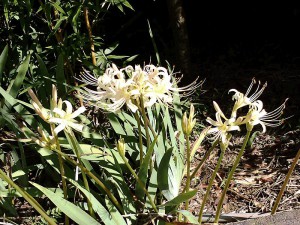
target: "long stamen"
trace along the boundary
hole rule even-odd
[[[256,81],[255,78],[253,78],[251,83],[246,92],[245,96],[247,96],[251,90],[254,83],[255,85]]]
[[[275,116],[279,114],[280,112],[280,115],[285,107],[285,104],[288,99],[286,99],[284,103],[274,110],[266,114],[268,115],[265,116]]]
[[[256,100],[262,93],[266,87],[267,85],[267,81],[259,91],[260,83],[259,81],[259,84],[256,90],[252,96],[250,97],[249,97],[251,101],[252,102]]]

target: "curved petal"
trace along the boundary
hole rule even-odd
[[[226,120],[227,120],[226,116],[224,114],[217,103],[214,101],[213,100],[213,105],[216,111],[217,112]]]
[[[82,132],[84,126],[81,124],[76,123],[72,122],[68,122],[68,126],[69,126],[75,130],[81,132]]]
[[[72,104],[70,102],[66,100],[64,100],[63,103],[65,103],[66,107],[66,114],[71,114],[73,110]]]
[[[206,121],[212,125],[215,126],[219,126],[219,123],[215,121],[209,117],[207,117]]]
[[[227,131],[234,131],[235,130],[240,131],[240,127],[238,126],[229,126]]]
[[[82,107],[78,108],[77,110],[72,113],[70,118],[74,118],[78,116],[83,113],[86,109],[83,105]]]
[[[64,128],[67,126],[63,123],[59,124],[54,130],[55,133],[57,134],[61,131],[65,129]]]

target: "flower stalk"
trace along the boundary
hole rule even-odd
[[[222,193],[221,197],[218,204],[216,213],[214,223],[218,223],[220,216],[223,203],[229,186],[234,173],[237,167],[244,152],[248,141],[251,133],[252,129],[248,129],[243,144],[235,161],[230,171],[226,181],[225,186]]]
[[[139,117],[138,112],[135,112],[134,115],[137,122],[138,128],[139,144],[139,149],[140,161],[140,165],[142,165],[143,159],[143,143],[142,136],[141,125],[141,121]]]
[[[216,176],[219,169],[224,156],[225,150],[226,150],[226,146],[220,143],[221,153],[218,160],[216,167],[214,170],[213,174],[212,174],[208,185],[204,196],[202,202],[201,207],[199,212],[198,221],[200,225],[201,225],[202,221],[203,212],[204,210],[205,204],[210,193],[210,191],[211,189]]]
[[[64,199],[68,200],[67,199],[68,197],[67,190],[67,186],[65,176],[64,161],[61,155],[62,154],[58,154],[59,167],[62,183],[63,191],[64,195]],[[53,137],[55,141],[56,147],[58,152],[62,152],[60,146],[57,134],[56,133],[54,130],[55,130],[55,126],[54,124],[50,124],[51,132]],[[66,214],[65,216],[65,224],[68,225],[70,224],[69,218]]]
[[[125,154],[125,146],[124,139],[120,139],[117,144],[117,148],[119,152],[122,159],[129,170],[135,178],[138,183],[142,188],[147,197],[148,198],[151,205],[155,212],[158,212],[158,210],[155,204],[150,195],[145,186],[138,176],[132,168],[128,162],[126,158],[124,152]]]
[[[187,167],[186,183],[186,188],[185,192],[189,192],[190,188],[191,177],[190,174],[190,163],[191,165],[190,156],[190,143],[189,136],[187,135],[185,135],[186,143],[187,160],[186,162],[187,164],[186,169]],[[188,210],[189,206],[189,201],[188,199],[185,203],[185,210]]]
[[[200,170],[198,169],[201,169],[204,163],[207,159],[211,153],[215,148],[219,142],[220,141],[216,140],[205,154],[201,161],[200,162],[197,166],[192,174],[191,174],[190,178],[191,180],[195,177],[196,173]],[[186,190],[187,186],[185,186],[184,191]]]
[[[71,142],[72,146],[78,160],[78,162],[83,168],[83,164],[81,158],[80,150],[78,148],[78,142],[72,130],[69,130],[69,132],[65,132],[66,136],[69,136],[69,138]],[[82,176],[84,184],[85,187],[88,192],[90,192],[89,184],[86,176],[85,172],[82,172]],[[92,209],[92,204],[88,198],[87,199],[88,210],[89,210],[91,216],[95,218],[95,214],[93,208]]]
[[[144,128],[146,133],[146,137],[147,149],[148,151],[150,144],[150,135],[149,133],[148,118],[144,107],[140,107],[143,120]],[[142,95],[140,99],[141,105],[144,105],[144,102],[143,97]]]
[[[300,149],[299,149],[295,158],[286,176],[283,184],[277,197],[271,212],[271,215],[275,214],[279,205],[280,202],[283,194],[285,190],[291,175],[295,168],[295,167],[297,164],[300,157]]]

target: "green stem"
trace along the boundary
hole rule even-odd
[[[78,148],[78,142],[72,130],[71,130],[67,132],[66,131],[66,135],[69,135],[70,139],[71,142],[74,149],[74,151],[81,167],[83,167],[83,164],[81,160],[81,155]],[[85,173],[83,171],[82,174],[84,185],[87,191],[90,192],[90,190],[87,178]],[[88,209],[90,213],[91,216],[95,218],[95,214],[93,208],[92,209],[92,204],[88,198],[86,198],[87,200]]]
[[[220,167],[222,160],[223,159],[226,148],[222,145],[221,146],[221,153],[218,160],[216,167],[211,177],[208,185],[207,188],[205,195],[203,199],[199,213],[198,221],[200,225],[201,225],[202,221],[203,212],[205,205],[205,204],[210,193],[211,188],[214,181],[217,173]]]
[[[215,141],[210,148],[205,154],[201,161],[197,166],[192,174],[191,173],[190,179],[192,180],[195,176],[198,171],[203,165],[204,163],[207,159],[213,150],[219,142],[220,141]],[[188,186],[185,186],[184,191],[185,192],[187,187]]]
[[[235,161],[230,171],[227,179],[225,185],[224,189],[221,196],[220,200],[218,204],[215,218],[214,223],[218,223],[221,212],[222,207],[225,197],[228,188],[230,184],[230,182],[236,169],[243,154],[248,141],[250,136],[251,132],[252,129],[249,129],[245,137],[243,144]]]
[[[149,131],[148,120],[145,110],[146,109],[142,106],[144,105],[143,96],[141,96],[140,100],[141,104],[141,108],[140,106],[142,117],[143,117],[144,127],[146,133],[147,149],[148,151],[150,144],[150,138]]]
[[[186,147],[187,157],[187,167],[186,165],[187,171],[186,186],[186,190],[184,191],[189,192],[190,186],[191,177],[190,176],[190,143],[188,135],[185,135],[186,142],[187,148]],[[186,208],[185,208],[187,211],[188,207],[188,200],[186,203]]]
[[[110,199],[115,205],[121,213],[124,213],[124,211],[122,207],[117,200],[110,191],[101,181],[101,180],[90,171],[83,166],[81,166],[81,164],[70,158],[68,155],[58,151],[57,149],[52,150],[61,155],[74,166],[78,166],[81,170],[83,172],[88,176],[93,179],[94,179],[97,184],[103,189]]]
[[[61,154],[58,154],[59,166],[60,173],[62,181],[63,193],[64,193],[64,197],[67,201],[68,196],[67,193],[67,188],[65,176],[64,163]],[[58,152],[62,152],[60,146],[58,139],[58,137],[54,130],[55,129],[55,125],[54,124],[50,124],[51,131],[52,135],[54,138],[56,143],[56,147]],[[67,225],[71,224],[70,223],[69,219],[67,215],[65,215],[65,224]]]
[[[187,135],[185,135],[186,142],[187,148],[186,147],[187,156],[186,154],[187,160],[187,165],[186,167],[187,171],[186,182],[186,186],[185,191],[188,192],[189,192],[191,179],[190,174],[190,161],[191,163],[190,158],[191,158],[190,155],[190,143],[189,136]],[[189,201],[188,199],[185,203],[185,210],[188,210],[189,206]],[[184,221],[187,222],[187,217],[185,217]]]
[[[154,137],[157,136],[155,131],[148,118],[146,117],[148,127],[149,127],[152,133],[152,134]],[[137,106],[140,112],[142,111],[141,107],[138,105]]]
[[[31,195],[30,195],[15,183],[0,169],[0,177],[4,180],[10,185],[24,197],[31,206],[37,210],[40,214],[48,223],[48,224],[52,225],[56,225],[55,221],[50,217],[47,214],[43,208],[38,204],[37,203]]]
[[[143,159],[143,147],[142,138],[141,123],[140,119],[137,112],[134,114],[138,125],[139,137],[139,142],[140,158],[140,165],[142,165]]]
[[[288,183],[289,179],[291,175],[294,170],[295,166],[296,166],[298,161],[300,157],[300,149],[299,149],[297,154],[287,174],[285,178],[284,182],[278,195],[274,205],[271,212],[272,215],[275,214],[278,207],[283,194]]]
[[[126,156],[120,153],[120,155],[122,158],[127,167],[135,178],[140,186],[141,186],[144,192],[147,196],[152,207],[155,211],[156,212],[158,212],[157,208],[152,199],[149,193],[145,187],[145,186],[141,180],[140,180],[138,176],[132,168],[125,157]]]

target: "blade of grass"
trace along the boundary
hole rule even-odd
[[[26,74],[29,66],[30,59],[30,55],[28,55],[21,65],[20,65],[18,69],[18,73],[9,91],[9,93],[12,97],[16,98],[21,86],[22,85]]]
[[[8,55],[8,45],[6,45],[0,56],[0,84],[2,80],[2,74],[4,70]]]
[[[93,218],[80,208],[77,206],[61,197],[61,195],[58,195],[47,188],[44,187],[36,183],[32,182],[30,182],[30,183],[46,195],[49,199],[52,202],[65,214],[75,222],[80,225],[93,224],[100,224]]]
[[[113,214],[110,214],[104,206],[98,201],[96,197],[95,197],[88,191],[75,181],[69,178],[65,178],[82,192],[91,203],[94,210],[99,216],[104,224],[107,225],[126,225],[126,223],[123,218],[122,216],[114,206],[112,205],[115,209],[113,210],[117,213]]]

